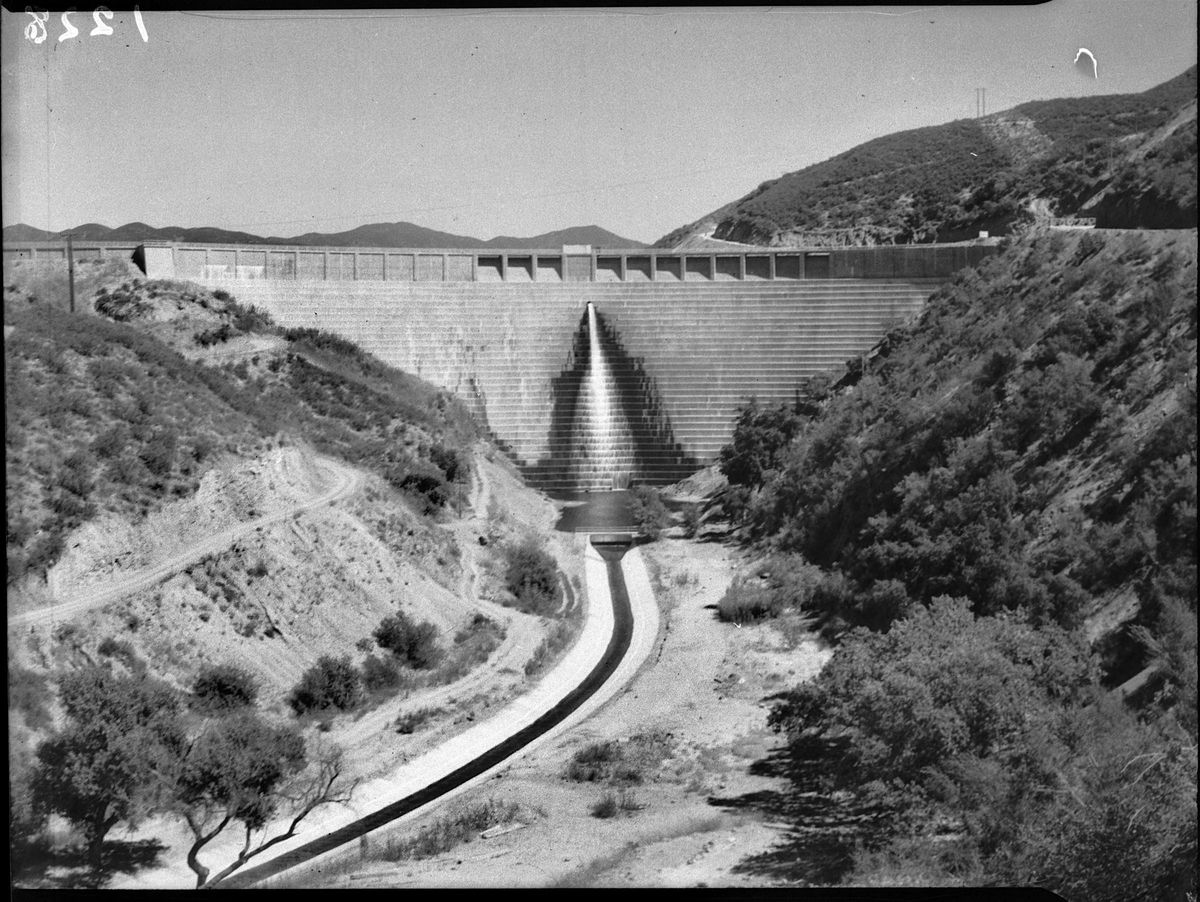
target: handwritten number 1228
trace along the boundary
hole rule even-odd
[[[47,38],[47,24],[50,12],[38,11],[26,7],[26,13],[32,17],[32,21],[26,24],[24,37],[36,44],[42,44]],[[106,22],[112,20],[114,13],[106,7],[100,6],[93,11],[94,28],[88,34],[94,36],[112,35],[114,31]],[[59,42],[72,39],[80,33],[68,17],[76,10],[71,9],[61,13],[61,20],[64,30],[58,37]],[[148,35],[138,6],[134,6],[135,22],[143,42],[148,42]]]

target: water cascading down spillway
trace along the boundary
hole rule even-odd
[[[587,305],[589,341],[589,361],[584,390],[582,428],[578,440],[576,476],[582,488],[593,491],[628,488],[633,450],[632,433],[618,402],[615,379],[605,358],[596,311],[590,301]]]

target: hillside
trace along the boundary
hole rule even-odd
[[[643,247],[642,243],[623,238],[597,226],[579,226],[528,237],[499,236],[488,240],[442,232],[406,222],[368,224],[338,233],[310,232],[291,237],[262,237],[244,232],[208,227],[191,228],[173,227],[154,228],[140,221],[112,228],[96,223],[89,223],[55,233],[20,224],[3,227],[3,239],[10,242],[63,240],[69,231],[76,239],[100,241],[161,241],[316,246],[444,248],[554,248],[566,244],[588,244],[613,248]]]
[[[723,466],[733,483],[762,488],[746,496],[745,527],[757,541],[797,553],[846,580],[837,603],[824,613],[848,623],[882,628],[911,604],[923,604],[939,594],[971,596],[982,614],[1023,607],[1040,618],[1075,628],[1110,605],[1150,626],[1164,591],[1173,595],[1195,575],[1194,504],[1196,389],[1196,241],[1194,232],[1096,234],[1047,233],[1017,242],[998,257],[934,294],[920,319],[888,337],[851,390],[832,396],[811,420],[802,412],[747,420],[723,455]],[[770,431],[797,436],[766,461],[753,439]],[[889,583],[889,599],[871,597],[880,580]]]
[[[19,272],[8,277],[25,286],[5,293],[5,324],[14,330],[6,342],[6,422],[8,494],[8,570],[10,582],[27,571],[41,572],[57,559],[63,535],[100,510],[142,515],[157,503],[191,495],[212,462],[239,449],[272,448],[281,432],[309,442],[317,449],[370,468],[430,508],[450,503],[464,466],[453,449],[470,442],[475,427],[464,409],[438,390],[372,360],[347,342],[300,331],[284,335],[281,348],[215,369],[183,356],[170,342],[194,354],[251,334],[266,334],[270,322],[222,293],[212,294],[180,283],[128,280],[112,289],[96,288],[95,305],[101,316],[74,316],[28,298],[45,292],[36,275],[25,282]],[[80,287],[95,283],[94,273],[82,271]]]
[[[506,586],[507,560],[530,532],[542,533],[551,573],[576,597],[582,579],[570,537],[551,532],[555,506],[526,488],[453,397],[323,332],[281,329],[228,295],[183,282],[145,280],[123,260],[77,266],[80,313],[68,313],[60,268],[21,263],[7,269],[4,289],[9,730],[13,868],[25,886],[77,885],[86,880],[75,845],[88,831],[46,830],[45,811],[30,806],[37,750],[71,716],[64,687],[71,677],[154,683],[190,712],[198,679],[217,668],[233,667],[256,687],[252,717],[311,749],[338,748],[348,777],[365,779],[387,773],[408,755],[453,735],[490,706],[525,691],[573,640],[581,606],[565,603],[549,614],[525,609]],[[189,843],[183,823],[168,810],[147,802],[160,819],[149,835],[160,837],[177,868]],[[332,665],[353,676],[354,693],[346,696],[296,695]],[[376,639],[388,618],[422,640],[417,652],[397,639]],[[420,726],[397,730],[396,719],[415,710]],[[185,728],[207,730],[203,715],[190,713]]]
[[[1042,215],[1095,215],[1101,228],[1187,228],[1196,222],[1196,66],[1177,77],[1144,93],[1035,101],[983,117],[902,132],[875,139],[825,161],[759,185],[753,192],[660,239],[655,246],[673,247],[692,236],[711,231],[715,238],[750,244],[773,245],[882,244],[965,240],[984,230],[1004,235]]]
[[[1074,899],[1182,898],[1195,891],[1196,683],[1197,238],[1190,232],[1032,232],[934,294],[918,320],[887,337],[875,358],[849,372],[840,391],[818,382],[799,406],[745,410],[721,465],[731,484],[723,501],[765,563],[749,571],[720,604],[726,619],[758,619],[790,610],[808,615],[839,648],[816,682],[795,688],[776,708],[772,720],[792,738],[794,762],[854,803],[840,812],[868,848],[844,856],[839,872],[849,883],[1040,884]],[[1122,778],[1140,760],[1141,782]]]

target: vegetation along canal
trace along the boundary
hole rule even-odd
[[[615,537],[596,537],[592,543],[605,561],[614,615],[614,628],[603,656],[583,681],[554,706],[530,724],[476,758],[426,787],[358,820],[255,867],[250,867],[215,886],[226,888],[246,887],[297,866],[393,821],[435,800],[500,763],[564,720],[597,691],[613,673],[628,651],[632,636],[633,620],[630,602],[620,561],[630,543]]]

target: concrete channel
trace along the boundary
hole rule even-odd
[[[603,655],[582,680],[556,703],[530,723],[477,756],[421,789],[383,806],[375,811],[259,864],[248,866],[215,885],[214,889],[248,887],[315,859],[447,796],[490,771],[564,723],[607,683],[625,659],[634,638],[634,617],[621,560],[632,545],[632,535],[616,533],[592,535],[590,543],[603,561],[611,604],[611,633]],[[657,626],[656,622],[650,632],[652,638]]]

